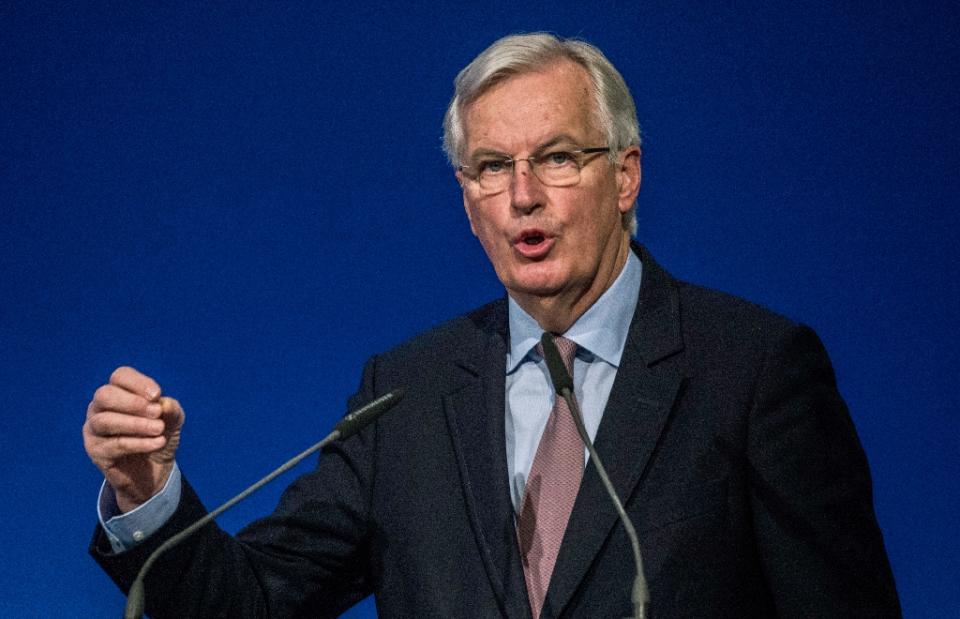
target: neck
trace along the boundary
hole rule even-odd
[[[625,266],[630,250],[629,235],[625,233],[624,237],[617,250],[616,254],[612,260],[602,261],[595,278],[585,287],[567,289],[548,296],[540,296],[525,294],[511,294],[518,304],[546,331],[557,334],[564,333],[610,288]]]

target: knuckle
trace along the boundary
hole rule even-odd
[[[103,416],[101,415],[96,415],[90,418],[85,426],[91,436],[102,436],[109,433],[105,431]]]
[[[113,384],[122,380],[132,372],[136,372],[133,368],[129,366],[119,366],[112,372],[109,381],[112,385]]]
[[[85,450],[89,457],[95,462],[102,461],[109,458],[110,454],[106,447],[103,440],[95,437],[86,437],[84,443]]]
[[[94,392],[93,402],[103,405],[109,401],[114,389],[113,385],[108,384],[102,385]]]

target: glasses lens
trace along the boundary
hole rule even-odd
[[[563,186],[575,184],[579,181],[580,169],[580,162],[576,154],[568,151],[552,151],[536,158],[536,161],[531,160],[535,173],[544,184],[555,186]]]
[[[490,159],[478,161],[474,166],[478,171],[478,178],[481,189],[489,193],[503,191],[509,184],[514,162],[508,159]]]
[[[480,187],[485,193],[498,193],[504,191],[508,188],[518,162],[526,162],[530,165],[531,171],[542,184],[550,186],[568,186],[578,184],[580,177],[580,164],[574,153],[557,151],[534,158],[514,160],[495,160],[478,162],[475,167],[479,170],[478,179]]]

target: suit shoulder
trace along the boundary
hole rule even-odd
[[[763,368],[784,374],[817,373],[833,383],[832,368],[828,354],[817,334],[809,327],[759,305],[736,296],[683,282],[676,282],[683,344],[689,373],[703,377],[710,376],[744,385],[754,384]]]
[[[795,321],[760,305],[731,294],[682,281],[676,281],[681,317],[685,339],[688,343],[701,341],[747,349],[754,348],[764,349],[798,329],[807,329]]]

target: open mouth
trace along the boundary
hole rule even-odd
[[[544,234],[537,232],[533,232],[535,233],[523,234],[520,239],[521,243],[528,245],[533,246],[537,245],[543,242],[546,238]]]
[[[536,229],[529,229],[523,231],[514,238],[514,248],[523,256],[529,259],[542,259],[549,253],[555,238],[542,230]]]

